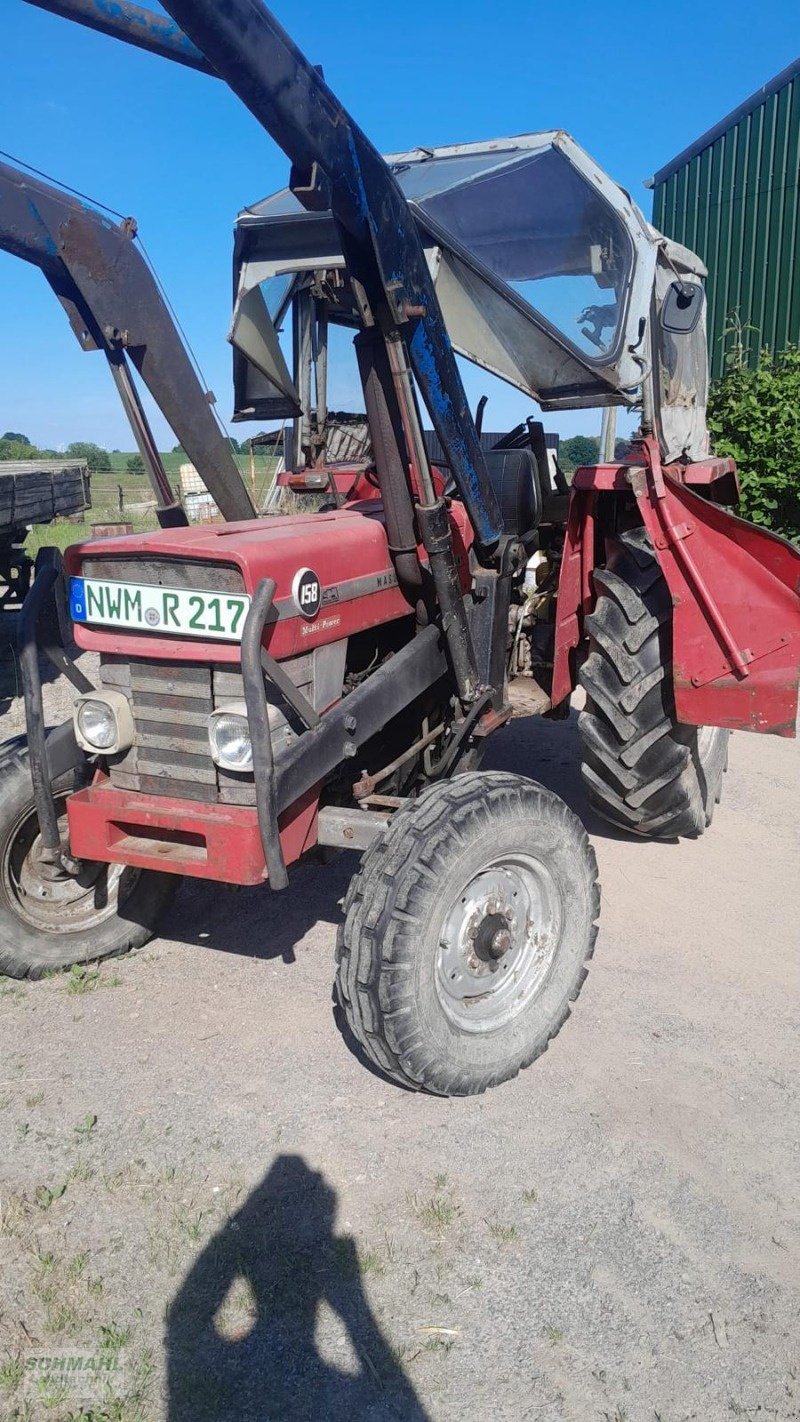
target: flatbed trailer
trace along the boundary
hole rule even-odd
[[[30,528],[35,525],[49,525],[55,518],[73,516],[84,512],[91,507],[91,480],[86,462],[73,460],[35,461],[0,462],[0,610],[9,603],[23,600],[29,588],[33,563],[23,547]]]

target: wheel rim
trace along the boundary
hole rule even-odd
[[[94,927],[115,916],[128,900],[140,877],[140,871],[123,865],[83,862],[78,876],[62,874],[53,877],[42,863],[38,821],[34,808],[29,808],[20,817],[7,840],[2,859],[2,887],[18,916],[38,931],[60,936]],[[66,795],[56,796],[59,830],[64,844],[67,836]]]
[[[552,876],[543,862],[528,854],[492,861],[472,877],[449,908],[441,930],[435,976],[438,1001],[449,1020],[461,1030],[484,1034],[504,1027],[529,1005],[548,980],[558,948],[562,923],[562,903]]]

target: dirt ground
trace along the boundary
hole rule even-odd
[[[566,725],[521,720],[495,738],[490,764],[531,774],[559,792],[587,822],[598,855],[603,889],[602,926],[592,969],[572,1017],[546,1056],[516,1081],[479,1099],[443,1101],[400,1091],[364,1068],[337,1031],[331,1008],[334,926],[353,861],[297,869],[288,895],[184,885],[158,940],[138,955],[93,972],[22,985],[0,982],[2,1218],[0,1233],[0,1415],[107,1422],[271,1422],[275,1419],[385,1419],[494,1422],[670,1422],[800,1418],[800,1244],[798,1070],[798,749],[790,742],[738,735],[714,828],[698,843],[650,845],[615,835],[590,816],[579,783],[574,715]],[[38,1383],[31,1360],[39,1355],[98,1358],[106,1370],[105,1401],[86,1397],[98,1374],[68,1375],[64,1386]],[[14,702],[0,725],[5,736],[20,723]]]

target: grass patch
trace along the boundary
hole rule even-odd
[[[370,1274],[381,1276],[386,1272],[386,1263],[380,1252],[374,1249],[366,1249],[358,1252],[358,1257],[360,1272],[363,1276]]]
[[[21,984],[15,983],[4,983],[0,985],[0,999],[4,999],[8,998],[14,1001],[20,1001],[24,999],[26,995],[26,990]]]
[[[449,1354],[455,1345],[455,1340],[451,1338],[444,1338],[440,1336],[434,1336],[427,1339],[424,1344],[424,1351],[436,1355],[445,1356]]]
[[[98,1118],[96,1114],[89,1112],[74,1128],[74,1132],[76,1139],[81,1140],[87,1139],[92,1133],[97,1126]]]
[[[68,1281],[73,1283],[78,1281],[84,1274],[90,1257],[86,1251],[79,1251],[69,1260],[66,1270],[66,1274]]]
[[[448,1188],[448,1175],[440,1172],[433,1177],[434,1192],[426,1199],[422,1199],[415,1192],[410,1198],[410,1203],[415,1214],[424,1227],[432,1231],[443,1232],[451,1226],[461,1213],[461,1208],[454,1196],[453,1188]]]
[[[85,1183],[93,1178],[95,1171],[84,1160],[79,1159],[74,1166],[69,1169],[67,1176],[67,1181],[72,1182]]]
[[[84,995],[94,991],[99,986],[100,978],[99,968],[89,969],[85,965],[77,963],[72,965],[67,976],[66,989],[67,995]]]
[[[106,1354],[116,1354],[129,1342],[131,1334],[130,1328],[121,1328],[112,1322],[111,1324],[101,1326],[99,1330],[98,1341],[100,1351]]]
[[[52,1186],[40,1185],[36,1187],[34,1197],[39,1209],[45,1212],[49,1210],[55,1202],[65,1195],[67,1187],[67,1181],[65,1180]]]
[[[440,1194],[435,1194],[427,1200],[417,1204],[416,1211],[418,1218],[425,1227],[432,1230],[444,1231],[452,1225],[460,1213],[460,1208],[452,1199]]]
[[[0,1365],[0,1390],[6,1393],[13,1393],[17,1389],[25,1374],[25,1364],[21,1358],[11,1358]]]
[[[487,1221],[489,1232],[496,1241],[501,1244],[510,1244],[520,1239],[519,1231],[516,1225],[512,1224],[507,1224],[496,1221]]]

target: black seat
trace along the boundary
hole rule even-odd
[[[536,458],[530,448],[496,449],[485,452],[485,461],[491,483],[500,508],[504,532],[522,538],[537,528],[542,512],[542,493],[540,476]]]

